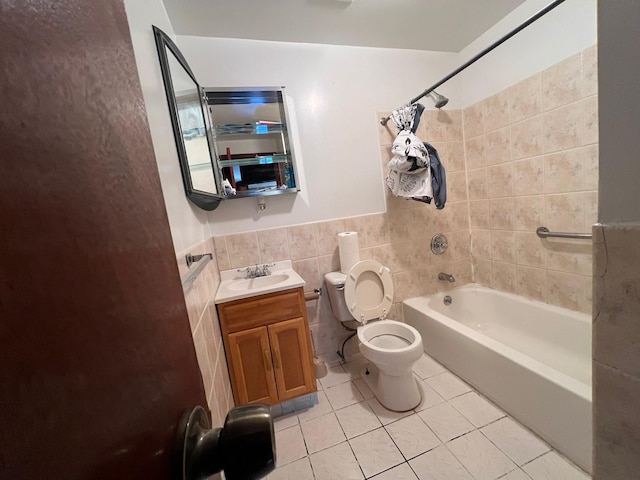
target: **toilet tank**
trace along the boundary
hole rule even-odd
[[[355,320],[347,307],[344,294],[344,286],[346,278],[346,275],[340,272],[331,272],[326,274],[325,275],[325,281],[331,306],[334,316],[343,322],[346,321]]]

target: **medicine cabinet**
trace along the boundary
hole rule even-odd
[[[161,29],[153,27],[185,191],[188,199],[197,206],[206,210],[214,210],[222,200],[236,198],[293,193],[299,191],[295,158],[290,139],[290,123],[288,119],[286,96],[282,87],[202,88],[175,43]]]

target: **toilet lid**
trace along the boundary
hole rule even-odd
[[[350,270],[345,281],[344,293],[346,304],[352,316],[359,322],[380,318],[388,314],[393,300],[393,283],[389,269],[378,262],[373,260],[364,260],[355,264]]]

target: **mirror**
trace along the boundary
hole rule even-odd
[[[289,136],[290,124],[287,113],[286,96],[283,87],[264,87],[246,88],[205,88],[206,98],[210,109],[218,156],[218,160],[228,191],[228,198],[235,198],[292,193],[299,191],[299,185],[294,153]]]
[[[197,82],[186,61],[172,40],[163,32],[155,26],[153,27],[168,104],[173,126],[174,135],[186,194],[189,200],[197,206],[206,210],[215,210],[224,196],[224,192],[221,188],[221,182],[208,113],[204,98],[204,92]]]

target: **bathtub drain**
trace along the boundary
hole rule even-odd
[[[452,303],[452,297],[448,295],[445,295],[443,301],[445,305],[451,305]]]

